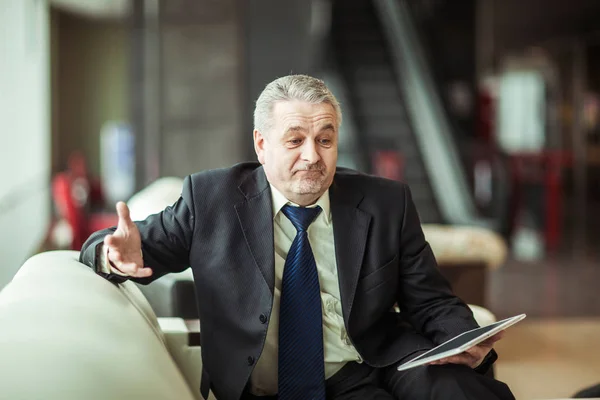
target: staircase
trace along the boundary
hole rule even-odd
[[[371,157],[379,151],[393,150],[401,154],[404,162],[403,181],[409,185],[422,223],[443,223],[440,213],[416,139],[410,118],[406,111],[404,100],[399,88],[394,68],[382,28],[371,0],[333,0],[332,19],[332,40],[333,52],[342,77],[348,90],[348,98],[364,150]]]

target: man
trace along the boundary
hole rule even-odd
[[[487,399],[513,399],[506,385],[483,375],[496,357],[491,347],[497,337],[467,352],[439,363],[398,373],[395,365],[456,335],[477,326],[468,307],[453,295],[448,284],[439,274],[433,254],[425,240],[408,187],[403,184],[336,168],[338,132],[342,117],[339,103],[321,80],[299,74],[280,78],[268,84],[257,100],[255,111],[254,147],[260,163],[244,163],[225,169],[202,172],[186,177],[180,199],[173,206],[140,222],[132,222],[125,203],[118,203],[119,227],[92,234],[82,249],[81,260],[115,283],[128,278],[145,284],[169,272],[179,272],[191,265],[195,281],[202,335],[203,374],[201,391],[205,397],[210,387],[218,399]],[[402,312],[393,312],[396,303]]]

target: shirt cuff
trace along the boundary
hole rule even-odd
[[[129,276],[120,271],[110,263],[108,256],[108,247],[102,243],[98,245],[99,247],[97,250],[97,258],[96,262],[97,272],[108,275],[113,274],[125,277],[125,276]]]

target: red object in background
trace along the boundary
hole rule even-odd
[[[103,205],[103,197],[99,181],[90,179],[87,169],[85,159],[80,152],[75,152],[69,157],[68,164],[69,171],[56,174],[52,182],[52,195],[59,217],[66,221],[72,231],[72,239],[70,248],[74,250],[80,250],[85,240],[95,231],[114,226],[119,222],[116,213],[97,212],[91,211],[96,207]]]
[[[86,205],[78,200],[76,179],[68,173],[59,173],[54,178],[52,184],[52,194],[59,216],[67,222],[72,230],[72,240],[70,248],[73,250],[80,250],[84,242],[92,232],[117,225],[118,218],[115,213],[93,213],[88,212]]]
[[[84,155],[79,151],[75,151],[70,154],[67,165],[68,165],[68,170],[71,176],[83,185],[87,185],[86,189],[88,198],[87,201],[90,207],[102,207],[104,204],[104,198],[100,180],[98,179],[93,179],[89,173]]]
[[[402,180],[404,176],[404,158],[400,153],[393,151],[380,151],[375,153],[373,160],[373,170],[375,175],[394,180]]]
[[[544,151],[537,153],[520,153],[511,155],[511,169],[514,186],[514,202],[512,211],[511,222],[514,228],[519,208],[522,202],[523,185],[527,183],[540,183],[544,185],[545,191],[545,222],[544,231],[546,247],[550,251],[557,251],[560,240],[562,213],[562,170],[564,166],[569,166],[572,162],[572,153],[562,151]]]

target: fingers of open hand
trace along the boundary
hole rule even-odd
[[[107,248],[107,255],[112,267],[116,268],[120,272],[133,277],[147,277],[152,275],[152,270],[149,268],[144,268],[141,250],[129,249],[126,243],[126,238],[120,237],[117,235],[107,235],[104,240],[104,243]]]
[[[143,265],[137,262],[124,262],[119,256],[114,259],[110,256],[111,266],[115,268],[120,272],[127,275],[132,277],[143,278],[148,277],[152,275],[152,269],[147,267],[143,267]]]
[[[105,236],[104,241],[104,245],[108,247],[113,254],[121,251],[126,245],[127,236],[124,236],[115,232],[115,234]]]
[[[119,202],[116,204],[116,208],[118,216],[118,221],[117,230],[121,230],[127,232],[129,228],[133,223],[130,217],[129,207],[123,202]]]
[[[122,201],[117,204],[117,209],[119,216],[117,227],[115,231],[112,235],[107,236],[108,242],[105,239],[105,244],[112,247],[119,247],[131,252],[137,252],[141,247],[141,240],[139,230],[136,224],[131,220],[128,207]]]
[[[135,263],[120,263],[117,267],[118,270],[132,277],[140,278],[144,278],[152,275],[152,269],[147,267],[141,267]]]

